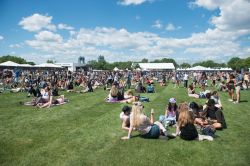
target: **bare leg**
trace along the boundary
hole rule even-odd
[[[213,123],[212,126],[216,129],[221,129],[222,128],[222,124],[220,123]]]
[[[154,122],[154,124],[156,124],[160,129],[163,133],[167,131],[166,130],[162,124],[158,121]]]

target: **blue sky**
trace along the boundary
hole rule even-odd
[[[201,0],[186,1],[182,0],[83,0],[4,0],[0,0],[0,56],[8,54],[19,56],[36,63],[42,63],[49,59],[55,60],[58,62],[72,62],[76,61],[78,56],[84,56],[88,60],[96,59],[100,55],[104,55],[106,59],[111,62],[116,61],[125,61],[129,60],[136,61],[146,58],[150,60],[164,58],[173,58],[179,63],[185,62],[192,63],[205,60],[212,60],[220,62],[225,62],[233,56],[238,56],[244,58],[250,56],[250,16],[245,13],[250,13],[250,2],[246,0]]]

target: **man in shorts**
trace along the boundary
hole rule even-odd
[[[236,86],[236,101],[233,103],[239,103],[240,101],[240,92],[242,85],[243,81],[243,77],[241,73],[239,71],[237,74],[235,88]]]

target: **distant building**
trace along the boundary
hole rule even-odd
[[[81,56],[78,58],[78,63],[71,62],[69,63],[55,63],[58,65],[62,66],[62,67],[67,69],[69,71],[76,72],[74,71],[81,70],[88,71],[89,69],[89,65],[85,64],[85,57]]]
[[[78,63],[81,64],[85,64],[85,57],[81,56],[78,58]]]

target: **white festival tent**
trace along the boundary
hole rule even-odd
[[[233,71],[232,68],[220,68],[220,71]]]
[[[201,66],[194,66],[196,67],[188,68],[187,71],[207,71],[208,69],[208,68]]]
[[[0,66],[11,67],[17,67],[21,65],[19,64],[11,61],[8,61],[1,63]]]
[[[20,67],[34,67],[32,65],[28,64],[19,64]]]
[[[63,68],[59,65],[58,65],[50,63],[41,63],[43,64],[36,65],[33,67],[47,68]]]
[[[116,67],[112,70],[116,71],[120,70]]]
[[[173,63],[138,63],[141,69],[144,70],[175,70],[175,67]]]
[[[177,71],[234,71],[230,68],[208,68],[201,66],[195,66],[195,67],[184,69],[178,68]]]
[[[7,61],[0,64],[1,67],[31,67],[29,68],[34,67],[44,68],[42,67],[47,68],[62,68],[61,66],[50,63],[45,63],[37,65],[31,66],[33,65],[27,64],[19,64],[11,61]]]

